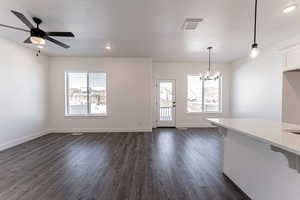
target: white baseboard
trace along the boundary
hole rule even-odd
[[[188,123],[184,122],[180,123],[182,122],[177,122],[176,127],[179,128],[212,128],[217,126],[214,126],[208,122],[196,122]]]
[[[96,133],[114,132],[152,132],[152,128],[63,128],[59,129],[48,129],[47,132],[50,133],[68,133],[79,132]]]
[[[51,129],[45,130],[37,134],[35,134],[16,139],[8,142],[4,144],[0,144],[0,151],[10,148],[29,141],[48,134],[51,133],[64,133],[83,132],[97,133],[110,132],[152,132],[152,128],[106,128],[86,128],[82,129],[76,128],[65,128],[61,129]]]
[[[42,131],[36,134],[27,136],[13,140],[4,144],[1,144],[0,147],[0,151],[3,151],[4,150],[18,145],[29,141],[37,138],[48,134],[49,133],[46,129],[45,131]]]

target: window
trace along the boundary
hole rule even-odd
[[[188,79],[188,88],[187,107],[187,111],[190,112],[203,112],[203,103],[202,105],[203,99],[203,81],[201,77],[192,75],[191,77],[189,74]]]
[[[65,86],[66,84],[65,91],[66,99],[65,114],[68,115],[76,115],[74,116],[81,115],[107,115],[107,96],[106,81],[107,77],[106,73],[93,73],[89,72],[81,73],[65,72]]]
[[[222,77],[218,77],[210,79],[205,79],[200,75],[188,75],[187,79],[188,83],[187,82],[188,87],[187,96],[187,111],[188,113],[211,112],[221,112],[221,82]]]
[[[214,79],[204,80],[204,112],[221,112],[221,102],[220,104],[221,94],[220,85],[221,83],[220,78],[216,78]]]

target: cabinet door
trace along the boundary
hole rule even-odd
[[[291,50],[286,53],[286,62],[285,66],[284,71],[296,70],[300,70],[300,48],[295,49]]]

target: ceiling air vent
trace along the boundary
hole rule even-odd
[[[196,30],[200,22],[204,21],[203,20],[202,18],[189,18],[185,20],[183,25],[182,28],[184,30],[188,30],[186,31],[192,30]]]

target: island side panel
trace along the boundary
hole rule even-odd
[[[258,141],[252,138],[242,135],[238,132],[227,130],[226,136],[224,139],[224,167],[223,172],[236,184],[251,198],[257,200],[264,200],[268,199],[277,200],[296,200],[300,199],[300,174],[295,170],[289,168],[287,158],[280,153],[271,151],[270,145]]]

